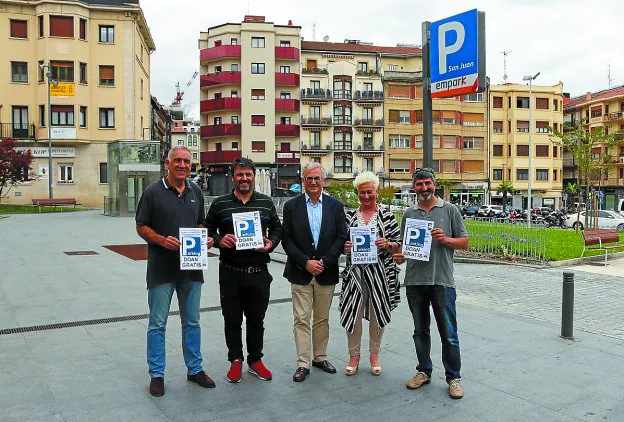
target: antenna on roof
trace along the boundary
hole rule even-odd
[[[313,41],[316,41],[316,23],[313,23],[312,27],[312,31]]]
[[[329,36],[327,35],[326,35],[323,37],[323,41],[326,42],[330,41],[329,40]]]
[[[247,15],[250,15],[250,0],[248,0],[247,4],[248,6]]]
[[[609,56],[608,71],[608,87],[610,88],[612,83],[614,80],[611,75],[611,59]]]
[[[507,73],[507,56],[513,51],[502,51],[501,54],[503,54],[504,58],[504,68],[503,83],[507,83],[508,76]]]

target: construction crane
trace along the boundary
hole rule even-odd
[[[182,90],[180,88],[180,84],[178,81],[175,86],[176,88],[176,95],[174,99],[171,104],[173,106],[180,106],[184,95],[184,90],[186,90],[193,82],[198,75],[200,73],[196,70],[190,79]]]

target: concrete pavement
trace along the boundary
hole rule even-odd
[[[269,266],[274,277],[271,298],[279,303],[270,304],[266,320],[265,362],[274,372],[274,380],[264,383],[245,373],[242,383],[235,386],[224,381],[227,367],[222,318],[218,309],[202,313],[204,369],[218,381],[216,390],[204,390],[185,380],[178,316],[170,317],[168,336],[167,394],[160,399],[149,396],[145,356],[145,319],[0,335],[0,421],[237,420],[253,421],[328,420],[354,421],[411,419],[487,421],[540,420],[621,420],[624,413],[624,336],[620,311],[624,295],[624,264],[614,260],[603,274],[601,267],[585,266],[572,268],[576,274],[575,340],[564,340],[559,337],[562,268],[540,269],[510,266],[457,264],[458,318],[466,395],[460,402],[449,399],[444,381],[438,334],[432,325],[434,381],[416,392],[407,390],[403,384],[415,371],[415,353],[411,336],[414,326],[404,297],[384,335],[381,359],[383,373],[379,378],[369,375],[365,339],[360,373],[350,378],[341,374],[347,360],[346,337],[338,321],[338,300],[332,304],[329,358],[340,370],[335,376],[314,369],[306,382],[297,385],[290,380],[296,367],[289,285],[281,275],[284,266],[276,261]],[[140,243],[131,218],[110,218],[91,212],[13,216],[0,220],[0,329],[144,314],[147,310],[145,286],[145,261],[134,261],[106,249],[102,245]],[[217,281],[208,270],[202,294],[202,307],[218,306]],[[71,251],[95,251],[97,255],[66,256]]]

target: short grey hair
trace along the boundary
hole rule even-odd
[[[189,153],[192,158],[192,153],[189,148],[183,145],[176,145],[171,148],[168,153],[167,158],[168,159],[170,160],[172,158],[174,151],[179,150],[184,150]]]
[[[353,186],[357,189],[363,184],[370,183],[374,185],[375,189],[378,189],[379,185],[379,177],[370,171],[365,171],[356,176],[353,182]]]
[[[417,168],[414,172],[412,176],[412,184],[414,184],[417,180],[421,180],[430,178],[434,184],[438,183],[436,182],[435,171],[431,168]]]
[[[317,168],[321,169],[322,177],[325,178],[327,173],[320,163],[316,162],[308,162],[303,168],[302,173],[302,177],[306,177],[307,172],[313,169]]]

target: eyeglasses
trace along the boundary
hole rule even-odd
[[[324,179],[320,177],[305,177],[304,180],[308,183],[313,183],[311,182],[318,183],[319,183]]]

